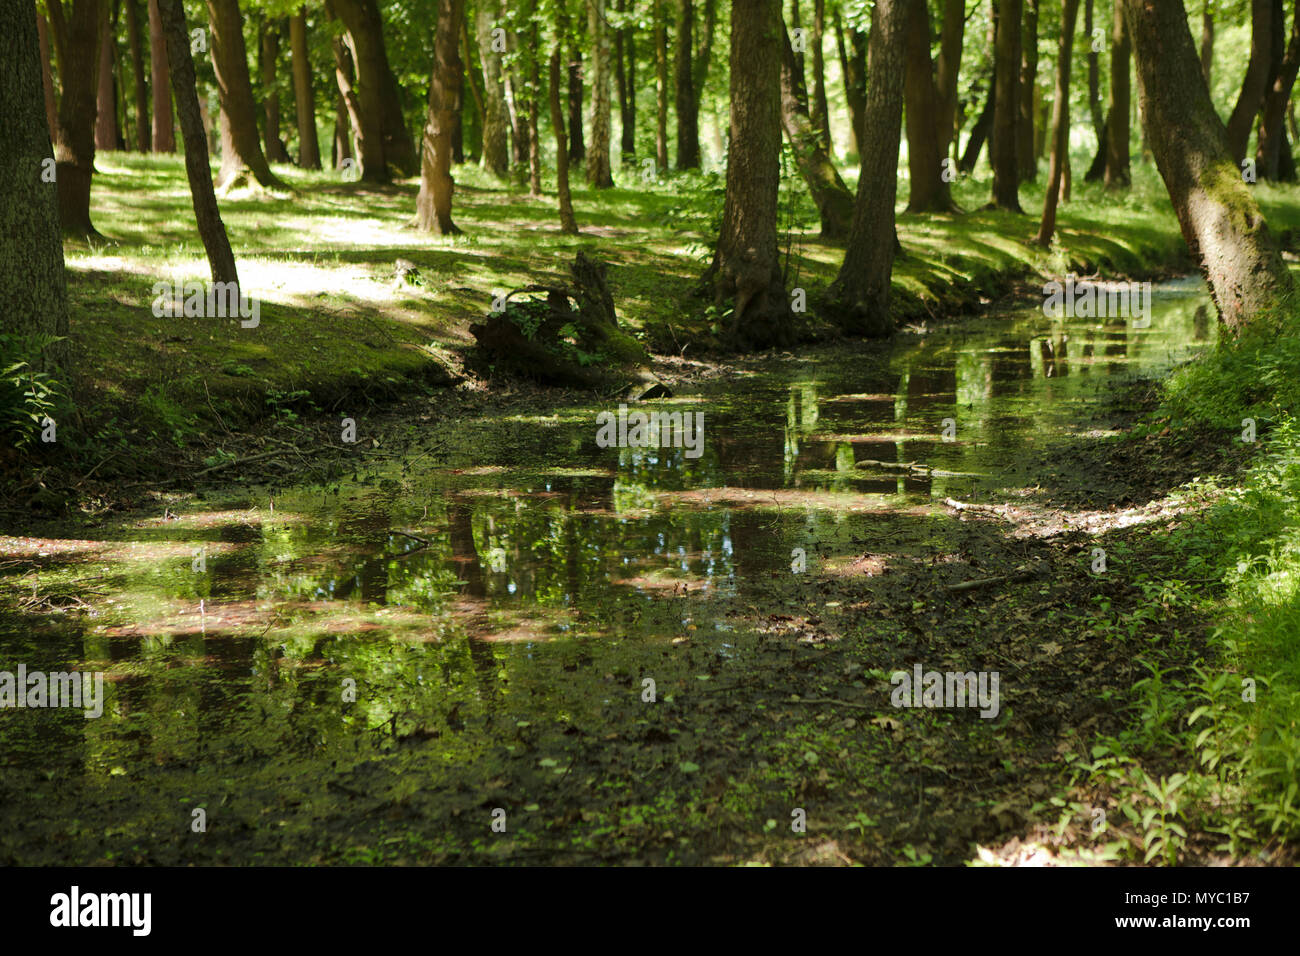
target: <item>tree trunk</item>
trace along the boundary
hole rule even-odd
[[[663,9],[664,0],[654,0],[653,12],[654,22],[656,78],[656,171],[660,173],[666,172],[668,168],[667,131],[668,121],[668,64],[665,13]]]
[[[1035,100],[1038,60],[1038,0],[1025,0],[1023,22],[1021,68],[1019,88],[1019,114],[1017,124],[1017,154],[1020,182],[1035,182],[1037,174],[1035,139]]]
[[[938,111],[936,123],[941,157],[948,157],[957,136],[956,118],[958,102],[958,85],[965,25],[965,0],[944,0],[940,39],[940,51],[936,73]]]
[[[1044,247],[1049,247],[1055,230],[1057,207],[1062,195],[1064,185],[1063,180],[1068,163],[1069,133],[1069,93],[1073,38],[1079,0],[1062,0],[1061,25],[1053,105],[1052,140],[1047,188],[1045,193],[1043,214],[1035,242]]]
[[[854,201],[852,194],[844,184],[829,156],[818,131],[811,121],[806,102],[797,94],[797,62],[790,41],[783,28],[781,75],[781,117],[785,133],[790,142],[798,167],[818,208],[822,239],[842,239],[847,237],[852,222]]]
[[[278,62],[281,36],[279,28],[274,22],[264,22],[260,28],[260,57],[261,75],[264,99],[265,131],[265,149],[268,160],[272,162],[289,163],[290,159],[281,138],[280,129],[281,125],[280,104],[277,83]]]
[[[1184,239],[1199,263],[1224,324],[1236,333],[1251,325],[1267,329],[1280,327],[1276,310],[1293,289],[1292,281],[1228,144],[1226,130],[1216,114],[1197,57],[1181,0],[1128,0],[1126,13],[1136,56],[1140,95],[1152,150],[1176,212]]]
[[[723,332],[728,341],[737,347],[760,349],[794,341],[793,316],[785,291],[778,253],[777,222],[781,140],[781,44],[782,24],[780,0],[733,0],[731,10],[730,94],[730,131],[723,219],[715,256],[705,279],[712,284],[715,305],[721,314],[729,303],[733,311]]]
[[[149,102],[149,93],[144,66],[142,32],[137,0],[124,0],[127,14],[128,42],[134,83],[135,149],[140,152],[149,152],[151,148],[151,136]]]
[[[332,39],[336,68],[336,80],[348,113],[351,127],[355,134],[361,180],[381,184],[391,181],[386,153],[383,126],[383,108],[377,76],[380,67],[377,61],[373,33],[373,24],[369,22],[361,5],[348,0],[331,4],[347,29],[347,33]],[[363,72],[360,61],[362,49],[370,60],[367,70]],[[343,11],[350,15],[357,28],[355,34]]]
[[[175,153],[176,148],[168,65],[166,55],[166,42],[159,17],[158,0],[148,0],[150,39],[150,72],[152,87],[152,128],[151,143],[153,153]]]
[[[676,168],[680,170],[700,168],[701,159],[699,141],[698,116],[698,102],[694,88],[693,61],[693,43],[694,11],[693,0],[678,0],[675,100],[677,120],[677,135]]]
[[[853,149],[860,157],[865,144],[862,139],[865,119],[866,75],[866,38],[862,32],[850,28],[847,41],[838,6],[833,14],[838,51],[852,130]]]
[[[1094,131],[1099,143],[1104,135],[1105,120],[1101,107],[1099,70],[1100,52],[1094,49],[1093,39],[1094,21],[1093,17],[1094,7],[1094,0],[1085,0],[1084,30],[1088,49],[1088,99],[1089,113]]]
[[[869,62],[870,80],[867,90],[862,163],[852,229],[843,264],[827,295],[833,316],[848,332],[872,336],[887,336],[894,330],[890,312],[890,289],[896,239],[894,215],[908,25],[910,14],[909,5],[924,0],[876,0],[872,15]]]
[[[476,121],[474,127],[476,135],[471,152],[474,162],[481,162],[483,153],[484,118],[486,114],[484,99],[485,93],[480,87],[482,76],[481,64],[476,65],[474,56],[475,44],[471,41],[469,25],[470,17],[467,10],[462,31],[462,59],[465,65],[465,77],[464,82],[469,88],[474,105]]]
[[[990,89],[980,114],[972,128],[958,166],[960,171],[967,174],[972,173],[977,165],[980,153],[992,130],[995,104],[995,90]]]
[[[256,105],[253,97],[246,50],[242,30],[242,17],[237,0],[206,0],[210,16],[211,38],[210,51],[219,93],[222,142],[222,163],[217,180],[217,190],[227,190],[245,184],[251,176],[262,188],[283,187],[283,183],[272,173],[262,150],[256,119]]]
[[[38,13],[37,17],[38,37],[38,50],[40,59],[44,104],[49,135],[52,142],[57,126],[57,102],[50,63],[50,55],[49,28],[46,19]]]
[[[497,178],[506,179],[509,171],[508,116],[504,93],[501,52],[493,49],[494,38],[492,32],[500,18],[499,0],[480,0],[476,22],[477,38],[484,82],[484,106],[482,168]]]
[[[1283,160],[1291,157],[1285,127],[1286,110],[1300,65],[1300,0],[1296,2],[1292,20],[1292,30],[1283,53],[1282,38],[1285,19],[1281,0],[1274,0],[1274,21],[1271,77],[1260,118],[1256,156],[1258,178],[1271,181],[1284,181],[1289,171]]]
[[[454,182],[451,172],[452,158],[452,135],[456,113],[462,93],[463,64],[459,52],[462,23],[465,13],[465,0],[438,0],[434,41],[434,64],[429,94],[427,119],[423,134],[421,184],[416,206],[416,226],[419,231],[442,235],[461,233],[451,217]]]
[[[528,168],[529,196],[536,198],[542,197],[540,141],[540,57],[539,52],[540,32],[537,7],[534,3],[529,20],[529,36],[526,58],[529,88],[526,99],[526,112],[529,149],[527,158]]]
[[[299,146],[298,164],[303,169],[319,170],[321,165],[312,80],[313,76],[309,53],[305,4],[290,19],[290,42]]]
[[[1124,18],[1124,6],[1127,0],[1114,0],[1114,15],[1111,44],[1110,94],[1108,104],[1104,183],[1107,189],[1125,188],[1131,184],[1129,144],[1131,99],[1130,89],[1131,49],[1129,34]]]
[[[575,43],[570,45],[570,57],[568,67],[568,87],[569,141],[568,158],[571,163],[579,162],[585,159],[586,151],[583,130],[583,107],[584,73],[581,47]]]
[[[1254,119],[1262,105],[1269,81],[1269,67],[1272,24],[1272,0],[1251,0],[1251,31],[1250,54],[1240,93],[1227,123],[1229,152],[1238,166],[1246,156],[1250,134]]]
[[[1017,212],[1021,211],[1018,195],[1019,166],[1017,156],[1020,79],[1022,0],[998,0],[998,14],[995,46],[994,115],[990,153],[993,170],[993,204],[998,208]]]
[[[587,154],[586,177],[589,184],[598,189],[610,188],[614,185],[611,166],[611,99],[610,42],[605,0],[587,0],[588,32],[594,47],[591,106],[591,144]]]
[[[930,54],[930,26],[928,6],[924,1],[908,4],[904,93],[909,161],[909,195],[908,212],[951,212],[953,207],[949,185],[943,178],[944,167],[936,119],[940,114]]]
[[[90,220],[89,204],[95,152],[96,96],[98,64],[102,35],[108,16],[108,6],[100,0],[72,0],[70,15],[65,16],[61,0],[52,0],[48,7],[62,89],[57,119],[54,150],[60,218],[65,235],[98,236]]]
[[[636,73],[635,32],[633,26],[626,26],[617,32],[615,38],[616,81],[618,90],[621,136],[621,161],[625,165],[634,163],[636,150],[635,130],[636,102]],[[621,14],[627,11],[627,0],[618,0],[617,10]]]
[[[99,57],[97,85],[97,106],[95,132],[96,149],[106,151],[117,150],[120,137],[117,115],[114,77],[116,65],[116,53],[115,30],[111,17],[105,17]],[[100,0],[110,6],[112,0]]]
[[[1213,0],[1202,0],[1202,32],[1200,52],[1200,60],[1203,74],[1208,87],[1211,81],[1214,35],[1214,13]]]
[[[549,104],[556,149],[556,170],[558,201],[562,234],[577,235],[578,231],[572,206],[569,180],[568,157],[563,111],[561,106],[560,87],[562,80],[561,62],[562,44],[561,31],[557,31],[557,36],[552,48],[548,69],[549,91]]]
[[[162,25],[167,45],[167,57],[171,71],[171,86],[174,92],[184,142],[186,167],[198,229],[205,248],[213,282],[238,282],[237,268],[226,230],[221,219],[210,171],[207,135],[197,96],[195,69],[190,48],[191,39],[186,27],[182,0],[159,0]]]
[[[403,93],[389,65],[383,31],[383,20],[376,0],[330,0],[330,4],[347,29],[354,62],[356,91],[359,106],[368,116],[367,122],[377,126],[381,137],[380,147],[383,163],[398,176],[414,175],[421,166],[414,142],[406,125],[402,109]],[[363,178],[371,178],[366,174],[365,150],[362,150]],[[385,172],[376,181],[387,181],[389,173]],[[360,129],[353,115],[353,127]]]
[[[333,169],[341,169],[346,161],[354,158],[352,148],[349,116],[343,93],[336,93],[335,123],[332,144]],[[336,39],[334,44],[336,56],[342,43]]]
[[[0,128],[6,132],[0,139],[0,303],[0,331],[19,336],[67,337],[69,329],[68,300],[56,185],[42,177],[52,155],[48,121],[45,117],[40,50],[34,3],[23,1],[0,4],[0,36],[5,37],[5,55],[0,58]],[[67,357],[66,342],[49,343],[31,361],[41,371],[57,373]]]
[[[829,109],[825,77],[824,51],[825,13],[825,0],[814,0],[814,16],[810,40],[812,45],[813,65],[813,92],[810,117],[812,125],[829,157],[833,152],[834,148],[829,121]],[[961,2],[961,0],[951,0],[951,2]],[[697,88],[697,94],[703,91]]]

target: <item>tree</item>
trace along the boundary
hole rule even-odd
[[[904,90],[908,147],[910,192],[907,210],[911,212],[950,212],[954,209],[948,182],[944,180],[938,118],[940,113],[930,54],[930,26],[928,6],[925,2],[909,3]]]
[[[731,315],[723,334],[736,346],[758,349],[793,342],[792,312],[785,291],[778,253],[777,224],[781,136],[781,45],[782,25],[780,0],[731,0],[730,131],[723,217],[717,248],[704,280],[712,286],[715,307],[722,313],[730,302]]]
[[[847,237],[853,214],[853,195],[844,184],[832,162],[819,132],[811,121],[806,100],[797,86],[797,62],[788,35],[782,28],[781,98],[781,120],[800,171],[818,208],[822,238],[841,239]]]
[[[0,109],[0,128],[6,132],[0,139],[0,302],[4,303],[1,331],[19,336],[44,336],[47,343],[33,363],[48,372],[55,372],[66,356],[65,343],[47,341],[51,337],[67,337],[69,322],[67,288],[56,185],[44,175],[53,159],[49,129],[45,116],[35,5],[26,1],[0,4]]]
[[[853,222],[844,260],[839,273],[826,294],[830,313],[847,332],[882,337],[891,333],[890,290],[896,238],[894,212],[897,188],[897,171],[903,99],[904,59],[910,13],[908,6],[924,0],[877,0],[873,10],[869,42],[869,81],[866,92],[864,135],[862,139],[862,163]]]
[[[222,146],[222,162],[217,181],[218,190],[227,190],[246,184],[250,177],[263,188],[283,187],[283,183],[271,172],[261,146],[242,27],[242,17],[237,0],[206,0],[210,17],[211,39],[211,56],[219,93]]]
[[[1151,148],[1178,218],[1183,237],[1198,262],[1224,325],[1235,332],[1277,320],[1274,310],[1293,293],[1293,283],[1255,201],[1230,150],[1226,129],[1216,114],[1199,64],[1181,0],[1129,0],[1124,7],[1136,57],[1140,99]]]
[[[1069,136],[1069,89],[1074,30],[1079,0],[1062,0],[1061,25],[1053,105],[1052,140],[1047,187],[1044,200],[1044,211],[1035,242],[1045,247],[1049,247],[1055,230],[1057,206],[1060,198],[1064,171],[1068,162]]]
[[[693,40],[694,14],[693,0],[678,0],[677,43],[675,72],[676,76],[677,149],[676,168],[680,170],[699,168],[701,160],[698,124],[698,102],[694,86]]]
[[[65,14],[63,0],[48,0],[51,30],[62,86],[55,132],[54,146],[60,221],[65,234],[77,236],[98,236],[91,222],[89,204],[95,152],[95,126],[97,111],[97,75],[102,33],[107,24],[108,6],[99,0],[70,0],[70,12]]]
[[[503,35],[493,36],[500,16],[499,0],[479,0],[476,28],[484,85],[483,148],[481,162],[482,168],[498,178],[505,178],[509,171],[508,116],[505,98],[501,54],[505,51]],[[494,49],[495,42],[500,49]]]
[[[668,64],[665,14],[663,8],[664,0],[654,0],[653,10],[656,75],[656,169],[665,172],[668,168],[667,132],[668,122]]]
[[[994,105],[992,137],[990,141],[990,153],[993,169],[993,203],[996,207],[1021,213],[1018,192],[1017,130],[1020,74],[1022,0],[997,0],[998,6],[995,47]]]
[[[584,72],[581,48],[576,42],[571,42],[568,70],[568,81],[569,147],[568,152],[570,162],[582,161],[586,155],[586,149],[583,131],[583,108]]]
[[[1202,35],[1200,53],[1200,60],[1204,76],[1208,85],[1211,79],[1213,56],[1214,32],[1214,11],[1213,0],[1202,0]]]
[[[958,84],[965,25],[965,0],[944,0],[940,42],[940,52],[937,64],[936,83],[938,102],[938,115],[936,121],[941,157],[947,157],[956,138],[956,118],[958,102]]]
[[[862,32],[851,28],[846,32],[842,24],[838,5],[833,16],[839,57],[852,130],[853,149],[860,157],[863,148],[862,133],[864,121],[866,78],[866,57],[867,53],[866,38]]]
[[[568,156],[563,112],[560,99],[561,73],[561,58],[563,30],[557,29],[551,52],[548,71],[550,112],[556,147],[557,185],[558,201],[562,234],[577,235],[578,230],[572,206],[569,181]]]
[[[1017,158],[1020,183],[1036,181],[1037,172],[1036,153],[1034,148],[1035,128],[1035,97],[1037,81],[1038,53],[1038,0],[1026,0],[1023,12],[1021,70],[1019,85],[1019,114],[1017,122]]]
[[[167,58],[171,72],[171,87],[174,92],[184,142],[186,167],[198,229],[205,247],[213,282],[238,282],[237,268],[226,230],[220,216],[209,165],[209,148],[196,90],[196,78],[182,0],[159,0],[159,11],[167,46]]]
[[[810,112],[811,122],[828,154],[833,151],[833,145],[829,120],[829,108],[825,76],[824,52],[823,48],[825,27],[825,0],[814,0],[814,17],[810,40],[812,46],[813,64],[813,93]],[[697,83],[697,92],[702,92],[701,85]]]
[[[151,141],[153,152],[170,154],[176,152],[176,146],[168,66],[166,56],[166,42],[159,13],[158,0],[148,0],[150,39],[150,72],[152,83],[153,120]]]
[[[294,86],[299,146],[298,165],[305,169],[319,170],[321,165],[312,81],[313,75],[308,46],[308,35],[306,17],[306,7],[302,6],[290,19],[290,48]]]
[[[354,64],[359,105],[362,110],[374,117],[380,133],[383,164],[399,176],[413,175],[420,167],[420,162],[402,110],[403,92],[390,67],[383,32],[383,19],[376,0],[328,0],[331,6],[347,28]],[[363,153],[363,178],[366,164]]]
[[[151,138],[149,100],[149,91],[144,66],[141,22],[138,7],[138,0],[124,0],[127,17],[128,44],[133,77],[135,133],[135,149],[141,152],[148,152],[151,147]]]
[[[615,35],[616,83],[618,94],[621,134],[620,150],[623,164],[629,164],[635,162],[636,144],[635,132],[636,120],[636,62],[635,31],[631,21],[624,16],[627,12],[628,0],[618,0],[617,9],[621,17],[622,25]]]
[[[1272,6],[1273,0],[1251,0],[1251,37],[1249,58],[1238,97],[1227,123],[1228,146],[1234,161],[1239,164],[1245,158],[1252,125],[1262,104],[1268,87],[1271,38],[1273,23]]]
[[[434,44],[434,66],[430,85],[427,118],[423,134],[421,184],[416,206],[416,225],[419,230],[440,235],[456,234],[461,231],[452,220],[451,214],[454,183],[451,173],[452,157],[452,137],[455,115],[462,93],[463,64],[459,55],[460,40],[466,0],[438,0]]]
[[[1113,0],[1114,14],[1111,42],[1110,94],[1108,103],[1105,160],[1103,179],[1107,189],[1115,189],[1129,186],[1131,182],[1130,163],[1130,86],[1131,48],[1129,35],[1124,16],[1125,0]]]
[[[106,16],[103,23],[97,81],[97,105],[95,131],[96,150],[116,150],[119,146],[121,138],[116,110],[117,104],[115,93],[116,56],[115,25],[110,17]]]
[[[1284,52],[1282,36],[1285,19],[1281,0],[1273,0],[1273,16],[1274,24],[1271,63],[1271,76],[1260,117],[1256,155],[1257,170],[1260,178],[1271,181],[1295,180],[1296,172],[1285,125],[1286,110],[1300,66],[1300,0],[1296,4],[1293,12],[1291,33]]]
[[[586,174],[588,182],[597,189],[613,187],[611,163],[611,105],[610,42],[605,0],[587,0],[588,32],[594,46],[591,105],[591,141],[587,156]]]
[[[275,23],[263,21],[260,26],[260,49],[259,54],[264,102],[265,132],[265,154],[270,162],[289,163],[290,159],[280,136],[281,120],[280,102],[277,84],[277,75],[281,35],[279,27]]]
[[[1089,114],[1099,144],[1104,134],[1105,120],[1100,101],[1100,53],[1093,42],[1093,22],[1094,0],[1085,0],[1084,32],[1088,46],[1088,60],[1087,85]]]

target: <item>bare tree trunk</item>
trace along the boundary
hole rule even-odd
[[[1280,328],[1279,307],[1293,291],[1293,283],[1228,145],[1227,132],[1213,109],[1181,0],[1130,0],[1125,6],[1136,56],[1142,111],[1146,117],[1150,144],[1177,215],[1185,241],[1199,263],[1223,322],[1236,333],[1253,326],[1266,330]]]
[[[497,178],[507,178],[509,171],[508,118],[502,74],[502,50],[493,50],[494,37],[492,32],[500,16],[499,0],[480,0],[476,23],[477,38],[484,82],[484,106],[482,168]]]
[[[1227,123],[1227,134],[1230,153],[1238,165],[1246,156],[1251,129],[1268,87],[1270,49],[1272,26],[1272,0],[1251,0],[1251,38],[1249,59],[1238,98]]]
[[[335,120],[332,147],[333,169],[341,169],[346,161],[354,158],[352,147],[349,116],[343,93],[340,91],[336,96]],[[336,58],[339,49],[343,44],[339,41],[335,41],[335,48]]]
[[[1113,0],[1114,16],[1111,40],[1111,53],[1110,94],[1107,114],[1106,159],[1104,171],[1104,182],[1107,189],[1125,188],[1131,184],[1129,144],[1131,99],[1130,89],[1131,46],[1127,27],[1124,18],[1124,6],[1127,0]]]
[[[982,149],[992,130],[995,104],[995,89],[990,89],[985,100],[985,104],[972,128],[958,166],[961,172],[968,174],[973,172],[977,164]]]
[[[956,118],[958,102],[958,85],[965,25],[965,0],[944,0],[940,42],[940,55],[937,63],[936,78],[938,113],[936,124],[941,156],[947,158],[957,137]]]
[[[1088,106],[1093,128],[1099,143],[1104,135],[1105,120],[1101,105],[1100,94],[1099,65],[1100,53],[1093,48],[1094,13],[1094,0],[1085,0],[1084,32],[1088,46]]]
[[[1285,21],[1282,0],[1274,0],[1274,23],[1270,82],[1265,97],[1258,130],[1258,141],[1256,155],[1257,171],[1260,178],[1271,181],[1294,179],[1294,163],[1285,163],[1284,158],[1291,158],[1285,125],[1286,110],[1300,66],[1300,0],[1296,2],[1292,20],[1292,30],[1284,52],[1282,39]]]
[[[664,0],[654,0],[653,12],[655,28],[656,86],[656,168],[659,173],[666,172],[668,168],[667,131],[668,121],[668,66],[665,13],[663,9]]]
[[[800,171],[818,208],[822,238],[841,239],[847,237],[853,217],[854,198],[838,174],[808,113],[808,107],[796,88],[797,64],[791,44],[783,29],[781,76],[781,117],[786,135],[790,142]]]
[[[142,32],[137,0],[124,0],[127,14],[128,39],[134,84],[135,139],[137,152],[149,152],[151,148],[151,135],[149,101],[149,93],[144,66]]]
[[[1056,225],[1057,206],[1063,191],[1063,177],[1068,166],[1069,130],[1069,100],[1070,74],[1075,23],[1077,18],[1078,0],[1062,0],[1061,25],[1053,105],[1052,140],[1047,187],[1045,193],[1043,214],[1035,242],[1045,247],[1050,246]]]
[[[210,16],[211,38],[211,56],[219,93],[222,142],[222,162],[217,181],[217,190],[229,189],[244,184],[250,176],[262,187],[283,187],[283,183],[272,173],[262,150],[256,119],[256,104],[253,97],[246,50],[242,30],[242,17],[237,0],[206,0]]]
[[[700,168],[700,154],[698,120],[698,102],[694,88],[693,59],[693,44],[694,12],[693,0],[678,0],[677,43],[675,71],[676,78],[677,150],[675,167],[679,170]]]
[[[34,3],[24,2],[0,3],[0,36],[4,36],[5,54],[0,60],[0,128],[6,132],[0,139],[0,303],[0,332],[22,336],[67,337],[69,329],[68,300],[56,185],[42,177],[52,154],[48,120],[43,121],[42,65]],[[67,358],[66,342],[48,343],[32,363],[42,371],[56,373]]]
[[[852,129],[853,149],[860,157],[865,144],[862,139],[865,119],[866,75],[866,38],[860,31],[849,29],[847,42],[838,6],[833,15],[839,56]]]
[[[610,52],[609,29],[606,16],[605,0],[587,0],[588,32],[594,47],[591,104],[591,141],[587,156],[586,175],[588,183],[598,189],[610,188],[614,185],[611,166],[611,78],[609,66]]]
[[[120,137],[117,114],[114,81],[116,62],[116,48],[114,24],[110,16],[105,18],[98,65],[97,92],[97,108],[95,136],[97,150],[112,151],[118,148]],[[111,6],[112,0],[100,0]]]
[[[464,68],[459,52],[462,24],[465,13],[465,0],[438,0],[434,44],[435,59],[429,94],[428,114],[423,136],[421,184],[416,206],[416,226],[419,231],[442,235],[461,233],[451,217],[454,183],[451,173],[454,118],[461,97]]]
[[[1017,156],[1020,182],[1032,182],[1036,180],[1037,170],[1035,143],[1035,98],[1038,62],[1038,0],[1025,0],[1023,13],[1021,71],[1018,102],[1019,112],[1017,131]]]
[[[827,295],[833,316],[846,331],[869,336],[887,336],[894,330],[890,310],[892,266],[895,258],[896,240],[894,212],[897,188],[897,169],[903,99],[904,64],[910,13],[908,6],[924,0],[875,0],[869,37],[869,68],[871,76],[866,95],[862,165],[852,227],[844,262]]]
[[[1202,0],[1202,34],[1200,52],[1200,60],[1203,74],[1208,85],[1211,81],[1214,37],[1214,11],[1213,0]]]
[[[636,59],[634,26],[627,26],[617,31],[615,39],[616,81],[618,90],[621,136],[621,160],[624,165],[635,163],[636,143],[635,131],[636,121]],[[621,14],[627,12],[627,0],[618,0],[617,9]]]
[[[299,145],[298,165],[305,169],[320,170],[321,164],[312,81],[313,74],[309,53],[306,18],[306,5],[290,18],[290,43]]]
[[[1019,116],[1022,0],[998,0],[998,16],[995,49],[994,110],[993,129],[990,148],[993,170],[993,204],[999,208],[1021,213],[1018,191],[1017,121]]]
[[[949,184],[943,178],[942,154],[936,117],[940,115],[930,54],[930,27],[928,5],[923,1],[909,4],[908,11],[904,94],[909,161],[909,195],[908,212],[950,212],[953,208]]]
[[[220,215],[210,171],[208,142],[196,90],[196,77],[184,15],[183,0],[159,0],[161,20],[167,43],[167,56],[172,75],[171,79],[184,142],[186,167],[198,229],[205,248],[213,281],[239,283],[237,267],[225,228]]]
[[[44,103],[48,130],[52,141],[57,127],[57,105],[50,62],[49,28],[45,17],[37,14],[38,34],[38,47],[41,69]]]
[[[583,132],[583,107],[584,73],[581,47],[573,42],[570,46],[570,57],[568,67],[568,91],[569,143],[568,156],[570,163],[580,162],[586,158],[586,150]]]
[[[556,147],[557,187],[561,232],[567,235],[578,235],[578,230],[572,206],[569,181],[568,154],[563,112],[560,99],[561,73],[562,31],[557,31],[557,36],[552,48],[548,71],[550,112]]]
[[[723,334],[735,346],[759,349],[794,341],[793,316],[785,291],[778,251],[777,226],[781,133],[781,44],[782,24],[780,0],[733,0],[731,10],[730,96],[730,132],[723,220],[715,256],[705,278],[713,287],[714,302],[720,314],[729,302],[733,311]]]
[[[65,235],[98,236],[90,220],[89,204],[95,152],[96,94],[98,66],[102,35],[108,16],[108,6],[99,0],[71,0],[71,13],[65,16],[61,0],[51,0],[48,7],[62,89],[57,119],[54,150],[60,218]]]
[[[829,109],[825,75],[824,51],[825,17],[825,0],[814,0],[814,16],[810,40],[812,45],[813,63],[813,94],[811,104],[811,122],[829,156],[834,148],[829,121]]]
[[[276,23],[268,21],[260,25],[260,60],[265,122],[265,152],[269,161],[287,163],[291,161],[281,139],[281,123],[280,104],[277,83],[277,75],[281,36],[279,27]]]
[[[383,163],[394,173],[400,176],[414,175],[420,168],[420,161],[402,110],[403,92],[392,72],[387,55],[383,29],[383,19],[376,0],[329,0],[330,4],[346,27],[354,63],[356,92],[361,109],[368,114],[367,124],[374,123],[379,128]],[[365,154],[363,150],[363,178],[370,178],[365,171]],[[386,181],[388,176],[386,172],[376,181]],[[354,115],[353,126],[360,130]]]
[[[150,36],[150,71],[152,86],[152,101],[153,105],[151,142],[153,153],[175,153],[176,146],[168,65],[166,55],[166,42],[159,17],[158,0],[148,0]]]

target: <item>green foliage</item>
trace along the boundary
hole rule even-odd
[[[41,353],[61,339],[47,335],[19,336],[0,332],[0,432],[7,443],[19,448],[28,447],[39,438],[42,420],[53,414],[61,398],[62,386],[52,375],[36,369]]]

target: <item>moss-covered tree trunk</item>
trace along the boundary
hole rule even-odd
[[[847,237],[852,220],[854,199],[838,173],[808,112],[808,106],[796,86],[797,69],[793,50],[787,32],[782,28],[781,110],[782,124],[789,140],[800,172],[818,208],[822,238],[841,239]]]
[[[238,283],[236,264],[226,231],[220,216],[210,171],[207,134],[200,110],[196,87],[196,76],[184,14],[183,0],[159,0],[162,25],[167,45],[167,58],[170,68],[170,86],[174,93],[184,143],[186,167],[198,229],[205,248],[213,281]]]
[[[66,336],[68,332],[68,301],[56,184],[43,175],[53,158],[49,129],[45,115],[35,5],[23,0],[0,4],[0,32],[5,52],[0,57],[0,127],[6,134],[0,137],[0,303],[0,332],[19,335]],[[53,343],[35,360],[46,371],[55,371],[66,357],[66,343]]]
[[[417,200],[416,226],[419,230],[440,235],[456,234],[461,231],[454,223],[451,216],[454,182],[451,174],[452,156],[452,135],[457,107],[461,96],[464,67],[459,54],[461,28],[466,0],[438,0],[434,47],[434,64],[429,94],[427,118],[423,136],[421,185]]]
[[[896,241],[894,212],[897,189],[897,169],[902,116],[904,63],[911,4],[925,0],[877,0],[873,11],[869,42],[870,75],[866,95],[862,161],[854,218],[844,262],[826,297],[832,316],[848,332],[871,336],[886,336],[894,330],[889,310],[892,268],[895,257]]]
[[[1229,147],[1226,129],[1216,114],[1199,64],[1181,0],[1129,0],[1125,6],[1136,59],[1142,110],[1148,121],[1149,141],[1187,243],[1197,259],[1223,321],[1233,332],[1278,319],[1274,311],[1293,290],[1291,278]]]
[[[725,323],[724,335],[739,348],[761,348],[793,342],[792,312],[785,291],[778,253],[777,218],[780,173],[782,24],[780,0],[731,0],[730,129],[723,220],[715,256],[706,277],[712,284],[714,301],[720,313],[730,306],[732,313]]]

